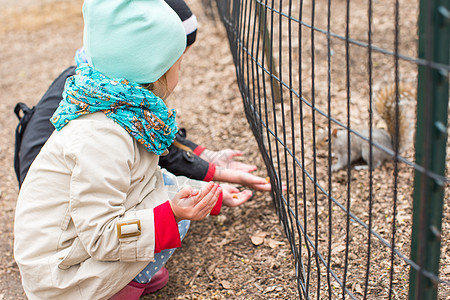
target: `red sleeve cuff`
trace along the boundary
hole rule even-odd
[[[214,176],[215,173],[216,175],[216,165],[212,163],[209,163],[208,169],[208,173],[207,171],[204,179],[203,177],[203,181],[209,181],[213,180]]]
[[[177,248],[181,246],[181,242],[177,224],[172,210],[169,201],[166,202],[158,206],[153,209],[155,230],[155,253],[158,253],[166,249]]]
[[[206,149],[206,147],[198,145],[193,151],[194,153],[195,154],[199,156],[200,156],[202,152]]]
[[[219,197],[215,205],[212,210],[211,209],[210,215],[218,215],[220,213],[222,205],[223,199],[223,191],[219,196]]]

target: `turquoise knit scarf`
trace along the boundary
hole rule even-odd
[[[177,129],[174,110],[169,110],[161,98],[136,83],[130,82],[122,78],[116,79],[108,78],[83,62],[76,70],[76,74],[68,78],[66,82],[62,101],[50,120],[58,131],[70,121],[82,115],[102,111],[108,117],[112,119],[121,126],[149,151],[161,155],[173,142]]]

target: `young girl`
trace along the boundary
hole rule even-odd
[[[241,152],[237,150],[226,149],[218,151],[212,151],[187,139],[185,130],[179,129],[176,135],[174,143],[168,148],[170,154],[160,157],[158,164],[163,168],[175,175],[180,175],[203,181],[218,181],[234,183],[262,191],[271,191],[271,185],[263,178],[250,173],[256,170],[256,166],[233,160],[237,156],[242,156]],[[55,128],[51,123],[50,119],[61,101],[65,83],[67,78],[74,75],[76,67],[72,66],[65,70],[55,79],[36,106],[30,109],[23,103],[18,103],[15,109],[16,114],[20,120],[16,130],[14,165],[20,187],[32,162]],[[195,43],[197,31],[197,19],[188,6],[183,0],[164,0],[168,5],[176,12],[183,24],[186,36],[186,51]],[[87,63],[84,47],[76,51],[75,60],[76,64]],[[240,192],[236,189],[233,193],[240,197],[251,197],[251,191],[247,190]]]
[[[57,129],[47,141],[31,166],[20,191],[16,209],[15,230],[15,258],[21,272],[24,289],[29,299],[138,299],[143,293],[155,291],[167,282],[167,271],[162,267],[173,252],[174,248],[179,247],[191,220],[201,220],[209,214],[218,214],[222,200],[222,188],[213,183],[202,183],[165,173],[157,166],[159,157],[172,142],[176,132],[175,112],[167,108],[163,101],[177,85],[179,68],[187,39],[180,20],[163,0],[86,0],[83,7],[85,23],[84,43],[89,63],[80,65],[75,75],[67,80],[62,102],[51,120]],[[223,203],[230,206],[240,205],[242,201],[228,199]]]

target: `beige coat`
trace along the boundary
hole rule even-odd
[[[31,167],[21,189],[17,204],[15,224],[15,258],[20,269],[24,289],[29,299],[107,299],[116,293],[129,282],[153,259],[155,246],[153,208],[169,199],[168,192],[163,183],[162,172],[158,165],[158,156],[147,151],[121,127],[102,113],[96,113],[73,120],[60,131],[53,134],[44,146]],[[119,239],[116,227],[117,221],[140,220],[140,235]],[[138,233],[134,224],[129,231]]]

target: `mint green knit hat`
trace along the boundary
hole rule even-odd
[[[179,58],[184,52],[186,45],[186,34],[181,21],[177,14],[168,6],[164,0],[86,0],[83,5],[84,27],[84,45],[88,62],[94,69],[111,78],[123,78],[138,83],[151,83],[157,81]]]

